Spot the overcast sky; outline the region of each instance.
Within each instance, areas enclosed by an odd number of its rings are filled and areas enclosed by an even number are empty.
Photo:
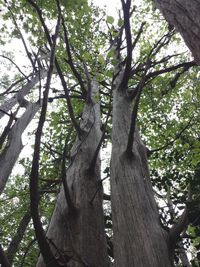
[[[121,0],[93,0],[93,2],[97,5],[102,8],[105,6],[106,8],[107,14],[113,16],[115,15],[117,11],[117,7],[120,7],[121,6],[120,1]]]

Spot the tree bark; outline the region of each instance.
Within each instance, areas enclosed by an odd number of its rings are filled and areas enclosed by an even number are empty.
[[[16,94],[9,99],[4,101],[4,102],[0,107],[0,120],[5,114],[4,112],[8,112],[18,103],[18,97],[20,93],[20,97],[23,98],[30,93],[30,91],[39,81],[41,79],[45,78],[47,74],[47,71],[45,70],[41,70],[39,74],[39,72],[34,75],[28,83],[23,86],[22,87]],[[3,112],[1,111],[5,111]]]
[[[200,64],[200,20],[199,16],[200,12],[200,4],[199,0],[155,0],[157,6],[160,10],[169,24],[171,26],[175,27],[177,31],[179,31],[183,38],[186,44],[189,48],[192,53],[197,64]]]
[[[7,143],[4,149],[0,155],[0,195],[4,189],[9,176],[11,173],[16,161],[18,158],[21,151],[23,147],[21,137],[24,131],[40,107],[38,103],[33,104],[29,103],[23,115],[16,121],[9,134]]]
[[[126,150],[131,119],[132,107],[131,101],[127,99],[125,91],[118,87],[121,82],[121,78],[119,74],[115,86],[113,100],[113,116],[112,139],[111,174],[111,195],[113,228],[114,240],[114,251],[115,267],[145,267],[149,266],[156,267],[167,267],[172,266],[169,248],[169,238],[167,233],[162,228],[159,219],[158,210],[154,199],[152,187],[149,175],[146,148],[140,138],[138,131],[136,129],[132,151],[134,155],[131,157],[126,154]]]
[[[77,137],[71,153],[72,160],[70,165],[67,170],[66,177],[70,197],[77,212],[73,212],[67,203],[63,187],[61,188],[47,233],[47,237],[52,245],[52,248],[59,257],[66,258],[67,266],[79,267],[86,266],[101,267],[108,266],[108,262],[104,226],[102,202],[103,197],[102,192],[102,188],[100,180],[100,161],[99,156],[93,173],[89,172],[89,168],[99,142],[101,138],[100,123],[100,108],[99,104],[96,100],[98,97],[98,86],[96,82],[92,82],[92,101],[86,103],[82,116],[82,120],[80,125],[81,129],[84,133],[81,137]],[[37,267],[44,267],[44,264],[41,256],[40,256]],[[98,192],[92,202],[91,201],[98,189]]]

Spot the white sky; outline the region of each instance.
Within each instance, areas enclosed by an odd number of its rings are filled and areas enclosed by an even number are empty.
[[[105,7],[106,7],[106,12],[108,15],[115,16],[117,12],[117,6],[118,8],[121,7],[121,3],[120,0],[93,0],[93,3],[98,6],[102,8]]]

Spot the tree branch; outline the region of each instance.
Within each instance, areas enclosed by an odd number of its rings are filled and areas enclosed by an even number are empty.
[[[73,124],[78,135],[79,136],[83,135],[82,134],[82,132],[77,122],[76,121],[73,110],[73,108],[70,97],[68,88],[61,69],[57,59],[55,55],[55,65],[59,76],[64,90],[67,103],[68,109],[72,123]],[[34,7],[37,12],[39,18],[45,32],[46,38],[51,48],[52,46],[52,41],[50,36],[49,31],[46,25],[40,9],[37,4],[33,1],[32,0],[28,0],[29,3]]]
[[[157,77],[158,75],[170,72],[178,69],[181,68],[189,67],[189,68],[193,66],[197,66],[197,64],[193,61],[189,62],[187,62],[178,64],[174,66],[173,66],[163,69],[149,73],[146,77],[146,81],[150,79],[151,78]]]
[[[12,97],[5,101],[4,102],[0,107],[0,120],[4,115],[5,114],[9,115],[8,114],[7,112],[9,111],[17,104],[18,100],[18,94],[22,94],[20,95],[23,96],[23,97],[27,95],[30,91],[38,82],[40,78],[45,78],[47,73],[46,70],[42,70],[42,73],[41,71],[40,76],[38,72],[37,72],[29,82],[22,86],[22,88]]]
[[[34,71],[38,71],[37,70],[35,66],[34,62],[31,56],[31,53],[29,51],[24,38],[20,30],[14,15],[10,7],[8,5],[7,7],[8,9],[11,14],[13,21],[19,33],[24,47],[28,58],[29,58],[30,61]]]
[[[6,92],[0,93],[0,96],[3,96],[7,94],[12,93],[11,89],[17,85],[19,83],[24,81],[24,78],[22,78],[12,83],[5,91]],[[29,74],[28,77],[30,76]]]
[[[68,38],[67,34],[67,30],[65,24],[63,16],[62,17],[62,24],[64,32],[64,36],[66,48],[66,50],[68,57],[67,63],[68,63],[75,77],[78,81],[80,85],[82,92],[84,98],[86,99],[87,93],[87,91],[86,91],[84,83],[81,76],[77,71],[74,65],[72,58],[71,51]]]
[[[135,40],[133,42],[132,47],[132,51],[133,51],[135,47],[138,42],[143,31],[144,25],[145,27],[146,22],[142,22],[137,34]]]
[[[176,140],[180,138],[180,137],[184,132],[191,124],[191,120],[192,121],[194,117],[192,117],[184,128],[177,134],[176,135],[174,139],[168,142],[164,145],[159,148],[151,150],[148,150],[148,154],[149,156],[155,152],[157,152],[164,149],[168,148],[168,146],[173,145]]]
[[[17,69],[22,75],[23,76],[24,76],[27,81],[29,81],[28,76],[24,74],[18,66],[13,60],[8,57],[4,55],[0,55],[0,57],[1,57],[10,61]]]
[[[171,246],[173,247],[176,243],[177,242],[179,237],[181,233],[182,232],[188,227],[189,221],[188,217],[188,213],[187,206],[184,211],[177,222],[177,223],[172,226],[169,232]]]
[[[136,123],[138,111],[140,99],[142,91],[145,85],[145,80],[147,72],[149,68],[149,63],[147,60],[146,65],[146,67],[142,78],[140,82],[135,90],[137,92],[136,94],[135,101],[131,117],[131,122],[128,139],[126,151],[126,153],[130,158],[132,155],[132,150],[134,139],[135,130],[136,126]]]
[[[35,230],[36,237],[40,248],[41,253],[44,259],[44,262],[50,267],[59,267],[61,266],[55,258],[46,239],[46,236],[40,218],[38,209],[39,201],[38,181],[39,179],[39,168],[40,150],[43,127],[46,117],[48,98],[50,88],[51,80],[54,68],[55,56],[56,46],[56,42],[59,32],[61,17],[61,12],[58,0],[57,2],[58,16],[57,23],[54,36],[52,42],[51,51],[50,62],[44,94],[44,96],[41,113],[35,139],[35,146],[34,151],[31,171],[30,178],[30,196],[31,204],[30,202],[31,214]],[[32,5],[35,4],[32,0],[28,0]]]
[[[121,0],[122,4],[124,19],[124,24],[125,32],[127,47],[127,53],[126,64],[125,69],[120,87],[124,89],[125,89],[128,87],[128,83],[130,76],[131,72],[132,56],[132,39],[130,23],[130,7],[131,1],[129,0],[126,1],[126,4],[124,0]]]

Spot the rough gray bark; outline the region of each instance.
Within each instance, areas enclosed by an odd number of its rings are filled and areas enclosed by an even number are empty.
[[[11,173],[15,163],[23,147],[21,138],[24,131],[40,107],[38,103],[29,103],[23,115],[16,121],[9,134],[7,143],[5,147],[0,155],[0,195],[4,189],[5,186],[9,176]]]
[[[111,191],[112,213],[114,240],[114,249],[115,267],[145,267],[149,266],[156,267],[167,267],[172,266],[170,258],[168,234],[162,228],[159,220],[159,216],[152,189],[148,168],[146,149],[141,140],[138,132],[136,129],[133,147],[133,156],[129,157],[125,152],[126,150],[131,118],[132,108],[131,101],[127,99],[125,91],[118,88],[121,79],[119,75],[115,85],[113,103],[113,116],[112,139],[111,174]]]
[[[177,31],[179,31],[183,38],[186,44],[189,48],[192,53],[197,64],[200,64],[200,15],[199,17],[200,11],[200,0],[155,0],[157,6],[160,10],[169,24],[171,26],[175,27]]]
[[[93,93],[92,102],[87,102],[84,109],[80,126],[84,133],[80,139],[77,137],[71,153],[72,162],[68,168],[66,174],[69,191],[71,199],[77,211],[75,215],[70,211],[70,207],[67,204],[63,187],[61,188],[53,215],[48,229],[47,236],[51,244],[55,244],[51,246],[51,247],[58,256],[62,257],[72,256],[67,266],[79,267],[86,266],[101,267],[108,266],[108,263],[104,225],[102,203],[102,190],[100,180],[100,160],[98,159],[93,173],[87,172],[101,137],[100,124],[100,109],[99,104],[96,100],[98,95],[98,86],[94,81],[92,84],[92,89]],[[44,264],[41,256],[40,256],[37,267],[44,267]],[[98,191],[92,203],[91,201],[97,189]]]
[[[6,114],[4,113],[5,112],[9,112],[18,102],[18,100],[19,94],[21,98],[23,98],[30,93],[30,90],[38,83],[40,79],[42,79],[47,76],[47,71],[45,70],[41,70],[40,73],[35,74],[30,80],[30,81],[21,88],[18,93],[17,93],[9,99],[4,101],[2,105],[0,107],[0,119]],[[2,110],[4,111],[4,112],[3,113]]]

